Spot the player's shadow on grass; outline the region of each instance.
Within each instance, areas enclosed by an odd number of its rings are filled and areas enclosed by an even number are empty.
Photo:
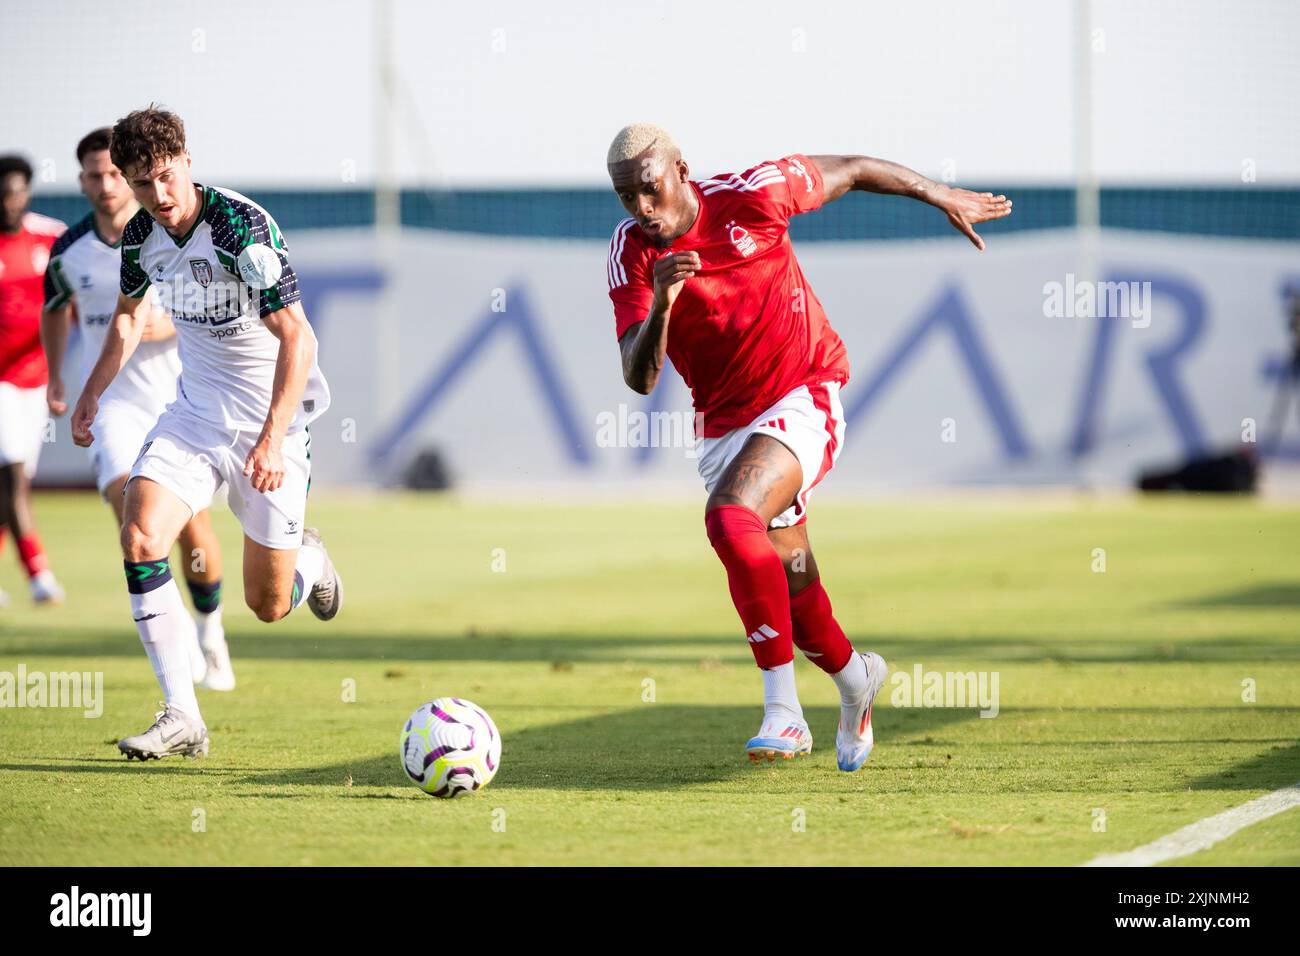
[[[739,659],[751,659],[747,644],[737,635],[669,635],[619,634],[604,636],[578,636],[562,633],[439,634],[426,632],[378,636],[334,629],[304,633],[275,629],[244,630],[226,626],[236,670],[240,660],[387,660],[407,662],[542,662],[555,663],[635,661],[640,664],[695,664],[729,651]],[[95,630],[64,631],[51,638],[28,636],[0,645],[0,653],[7,657],[140,657],[139,639],[130,633],[119,637]]]
[[[749,661],[748,645],[733,634],[655,634],[621,633],[587,636],[564,633],[441,633],[426,631],[376,635],[331,627],[306,630],[249,626],[226,622],[236,669],[240,660],[361,660],[439,662],[534,662],[565,663],[634,661],[642,665],[696,664],[708,658]],[[1184,642],[1150,641],[1045,640],[1022,636],[954,637],[950,635],[863,637],[858,641],[894,661],[962,660],[982,670],[1002,663],[1113,664],[1263,660],[1275,662],[1300,660],[1300,641],[1262,638],[1238,633],[1219,633]],[[0,638],[0,653],[7,657],[140,657],[139,639],[132,633],[80,628]]]
[[[1271,790],[1300,783],[1300,743],[1273,743],[1268,751],[1220,772],[1207,774],[1191,781],[1188,786],[1194,790]]]
[[[1171,606],[1179,608],[1211,608],[1215,607],[1236,608],[1252,607],[1263,608],[1300,608],[1300,582],[1290,581],[1281,581],[1217,594],[1209,595],[1176,603]]]
[[[752,765],[743,750],[744,742],[756,731],[761,709],[751,706],[698,706],[648,703],[639,708],[505,733],[501,775],[492,785],[493,789],[526,788],[584,791],[617,790],[669,790],[724,781],[772,768],[795,773],[789,781],[792,786],[806,786],[810,779],[799,769],[809,758]],[[249,779],[260,785],[309,785],[338,786],[350,777],[353,786],[409,785],[395,747],[383,754],[321,766],[256,774]],[[882,709],[875,718],[878,739],[896,735],[903,725],[909,738],[919,734],[927,745],[948,724],[978,718],[976,712],[951,708],[920,708],[901,712]],[[834,770],[834,733],[839,708],[811,707],[804,710],[815,735],[813,763]],[[907,745],[895,739],[891,745]]]
[[[951,754],[958,754],[963,787],[985,793],[1002,787],[998,780],[1039,772],[1047,789],[1081,790],[1079,781],[1059,780],[1060,753],[1076,749],[1092,766],[1118,768],[1113,748],[1151,747],[1154,755],[1171,745],[1244,744],[1270,748],[1252,758],[1191,780],[1170,778],[1169,786],[1202,790],[1271,790],[1300,781],[1300,746],[1287,736],[1212,738],[1189,732],[1187,736],[1134,736],[1131,717],[1186,712],[1191,720],[1210,711],[1236,712],[1242,707],[1048,707],[1004,708],[996,719],[986,720],[970,708],[882,707],[875,711],[878,753],[855,780],[873,793],[913,792],[916,771],[949,773]],[[812,706],[806,710],[816,741],[813,758],[751,766],[742,751],[744,740],[755,731],[757,707],[648,703],[621,711],[505,732],[502,776],[492,784],[495,792],[514,788],[571,791],[658,791],[732,781],[756,774],[764,788],[788,786],[792,791],[842,791],[845,777],[834,770],[834,732],[838,709]],[[412,794],[394,745],[367,756],[302,767],[268,769],[222,763],[219,738],[213,759],[197,761],[168,760],[144,765],[107,754],[90,758],[58,757],[0,764],[0,771],[90,775],[144,774],[153,777],[215,777],[237,797],[262,797],[270,786],[304,787],[310,790],[276,795],[285,799],[321,795],[313,788],[329,788],[340,798],[386,798]],[[1065,727],[1047,739],[1007,739],[1003,723],[1071,714],[1087,719],[1090,735],[1084,740]],[[1260,707],[1273,718],[1293,717],[1300,708]],[[1014,753],[1015,768],[1006,762]]]
[[[805,709],[815,737],[814,757],[751,766],[743,752],[743,743],[755,730],[758,709],[748,706],[677,705],[649,703],[622,711],[506,732],[502,775],[491,785],[496,792],[515,788],[572,791],[660,791],[725,782],[771,770],[791,773],[788,777],[761,776],[764,788],[786,785],[805,792],[842,790],[834,763],[834,731],[839,709],[821,706]],[[1066,732],[1049,740],[1009,741],[1003,732],[981,741],[979,732],[1005,721],[1074,712],[1094,723],[1146,713],[1167,713],[1164,707],[1074,708],[1046,707],[1004,708],[998,719],[985,720],[972,708],[882,707],[874,713],[878,752],[859,780],[877,793],[909,792],[915,788],[914,773],[948,766],[949,754],[960,753],[967,784],[984,792],[1001,787],[997,779],[1035,770],[1056,781],[1061,751],[1084,747],[1093,761],[1115,766],[1112,748],[1198,746],[1206,742],[1275,745],[1269,754],[1189,784],[1198,789],[1270,789],[1300,780],[1300,747],[1275,739],[1136,738],[1127,727],[1113,738],[1079,739]],[[410,786],[399,762],[396,746],[374,755],[309,767],[249,773],[240,781],[256,785],[255,797],[267,786],[336,787],[340,796],[363,797],[366,791],[345,789],[345,780],[356,788]],[[1005,766],[1006,754],[1018,752],[1025,765]],[[1057,782],[1044,786],[1080,790],[1084,784]],[[1203,716],[1206,707],[1182,708]],[[803,771],[816,768],[822,772],[813,776]]]
[[[115,757],[92,757],[46,758],[46,762],[18,763],[0,763],[0,771],[19,772],[94,774],[159,774],[170,777],[212,775],[241,778],[247,774],[258,772],[255,768],[220,766],[208,760],[194,760],[175,758],[144,762],[129,760],[121,754]]]

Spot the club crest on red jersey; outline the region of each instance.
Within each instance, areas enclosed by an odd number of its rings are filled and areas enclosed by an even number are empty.
[[[727,223],[730,240],[740,254],[744,257],[749,257],[758,251],[757,243],[745,228],[737,225],[734,221]]]

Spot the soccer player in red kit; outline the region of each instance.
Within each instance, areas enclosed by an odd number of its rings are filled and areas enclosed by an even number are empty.
[[[58,603],[64,595],[48,566],[48,561],[36,532],[30,505],[30,479],[35,471],[48,419],[45,397],[48,370],[40,336],[40,319],[44,298],[44,274],[55,239],[66,229],[63,223],[28,211],[32,168],[21,156],[0,156],[0,196],[3,208],[0,217],[0,543],[6,529],[12,532],[22,562],[29,576],[31,596],[36,603]]]
[[[745,745],[751,760],[809,754],[813,741],[796,693],[792,658],[794,646],[834,679],[842,697],[835,749],[840,770],[858,770],[872,750],[871,706],[888,670],[878,653],[857,653],[837,623],[809,545],[806,522],[809,491],[830,471],[842,448],[845,427],[838,390],[850,377],[846,351],[798,266],[787,231],[789,219],[856,190],[907,196],[934,205],[981,251],[985,245],[972,226],[1009,215],[1012,203],[1003,196],[950,188],[894,163],[862,156],[789,156],[740,172],[694,182],[671,135],[647,123],[621,129],[606,156],[613,187],[630,218],[619,224],[612,238],[607,268],[625,382],[642,395],[652,391],[668,357],[693,392],[699,471],[709,491],[704,517],[709,540],[726,569],[731,594],[764,681],[764,715],[758,734]]]

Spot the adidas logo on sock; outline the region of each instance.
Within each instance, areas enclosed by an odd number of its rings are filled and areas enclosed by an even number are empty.
[[[759,643],[779,636],[779,632],[771,628],[767,624],[763,624],[748,636],[748,641],[752,643]]]

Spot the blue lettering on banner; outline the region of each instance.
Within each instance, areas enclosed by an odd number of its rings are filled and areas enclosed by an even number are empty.
[[[845,410],[846,427],[853,428],[867,417],[867,412],[914,356],[932,333],[945,330],[950,333],[1008,458],[1023,459],[1030,455],[1031,449],[1008,396],[1004,392],[989,356],[977,332],[973,319],[955,284],[942,289],[934,305],[924,312],[916,324],[866,378],[864,389]]]
[[[324,312],[324,302],[333,295],[344,293],[357,293],[376,294],[385,286],[385,275],[376,268],[331,268],[318,271],[312,269],[299,271],[302,306],[309,322],[318,334]]]
[[[1172,300],[1181,314],[1181,326],[1169,345],[1147,352],[1146,364],[1157,391],[1181,440],[1185,454],[1192,455],[1206,451],[1206,443],[1191,402],[1176,373],[1177,366],[1190,351],[1205,330],[1206,314],[1204,299],[1198,291],[1188,283],[1170,275],[1157,276],[1115,273],[1107,277],[1108,282],[1151,282],[1151,298],[1163,296]],[[1070,450],[1074,458],[1084,456],[1096,446],[1105,383],[1108,379],[1114,350],[1115,331],[1120,325],[1115,319],[1095,318],[1096,336],[1079,404]]]
[[[509,310],[484,314],[442,358],[370,450],[372,465],[383,467],[501,333],[517,339],[570,463],[586,468],[593,464],[592,451],[583,438],[576,407],[522,284],[508,289]],[[978,331],[976,317],[956,282],[945,285],[893,346],[847,394],[846,420],[851,429],[864,423],[874,407],[938,333],[946,333],[990,423],[1007,461],[1027,460],[1035,455],[1006,383]],[[1180,370],[1208,330],[1207,306],[1201,291],[1188,281],[1172,274],[1152,275],[1115,270],[1105,280],[1112,283],[1151,282],[1151,295],[1173,305],[1177,330],[1143,355],[1156,394],[1186,454],[1204,453],[1208,442]],[[1072,458],[1082,458],[1098,446],[1108,384],[1113,378],[1118,329],[1127,327],[1115,318],[1097,318],[1068,446]],[[341,292],[376,293],[385,283],[378,270],[321,273],[304,282],[304,307],[319,322],[322,299]],[[674,390],[662,382],[643,402],[646,415],[665,410],[674,399]],[[652,467],[657,450],[648,443],[633,450],[635,468]],[[1260,367],[1261,378],[1277,382],[1285,373],[1285,360],[1273,360]],[[1269,457],[1300,457],[1300,447],[1262,448]],[[679,381],[675,375],[664,375],[672,383]]]
[[[588,467],[592,464],[591,450],[583,441],[574,404],[563,383],[559,368],[551,357],[522,285],[507,289],[508,310],[500,312],[489,311],[481,321],[475,324],[430,375],[425,385],[401,411],[395,423],[384,432],[371,451],[372,463],[378,467],[384,466],[419,423],[437,404],[499,332],[513,332],[523,349],[527,367],[533,371],[537,383],[550,408],[550,417],[558,429],[568,458],[576,465]]]

